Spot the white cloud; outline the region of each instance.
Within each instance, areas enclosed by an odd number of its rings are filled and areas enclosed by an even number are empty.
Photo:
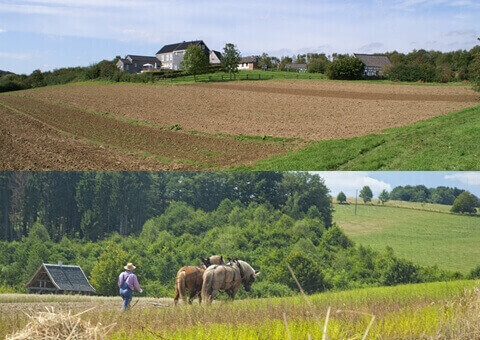
[[[446,179],[453,180],[457,180],[462,183],[464,184],[473,185],[480,185],[480,172],[459,172],[449,175],[445,175],[444,178]]]
[[[3,33],[7,31],[4,29],[0,29],[0,33]]]
[[[24,60],[31,59],[31,55],[30,55],[26,53],[14,53],[4,52],[0,52],[0,58],[6,58],[11,59]]]
[[[363,186],[369,186],[372,190],[373,194],[376,196],[383,190],[391,191],[392,189],[390,184],[380,180],[370,177],[368,172],[360,172],[346,171],[340,172],[336,171],[330,172],[325,171],[325,172],[320,171],[318,172],[310,172],[318,175],[325,180],[326,186],[331,190],[331,194],[336,196],[341,190],[349,197],[354,197],[356,190],[360,191]]]

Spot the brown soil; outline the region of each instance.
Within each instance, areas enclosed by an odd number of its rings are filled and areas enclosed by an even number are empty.
[[[102,170],[112,169],[139,170],[146,169],[170,170],[204,169],[249,163],[268,156],[285,152],[286,148],[269,143],[252,141],[239,141],[229,137],[202,135],[171,131],[152,126],[130,123],[106,116],[68,107],[63,105],[30,98],[7,95],[1,95],[0,102],[15,111],[2,106],[0,113],[2,134],[1,138],[2,158],[0,168],[4,170],[24,170],[31,169],[87,170],[91,169]],[[103,144],[99,146],[78,139],[72,135]],[[131,151],[148,155],[149,157],[130,155]],[[68,133],[69,135],[62,134],[58,130]],[[125,153],[119,150],[130,151]]]
[[[168,170],[167,165],[160,164],[154,160],[127,154],[103,145],[97,145],[82,139],[59,132],[34,119],[18,114],[0,105],[0,171],[32,170],[60,170],[64,171],[73,170]]]
[[[235,135],[268,135],[280,137],[293,137],[316,140],[354,137],[380,131],[387,128],[402,126],[478,104],[478,95],[466,86],[419,86],[307,81],[269,81],[265,82],[239,82],[176,86],[153,86],[126,84],[110,85],[82,85],[42,88],[23,92],[25,96],[64,102],[76,107],[104,112],[131,119],[143,120],[163,126],[178,124],[187,130],[195,130],[210,133],[225,133]]]

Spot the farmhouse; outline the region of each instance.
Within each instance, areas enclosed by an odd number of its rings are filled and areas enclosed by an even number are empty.
[[[222,56],[220,52],[212,50],[210,53],[209,57],[209,61],[211,65],[220,65],[221,63]]]
[[[162,68],[170,69],[175,70],[179,70],[181,66],[181,62],[183,61],[183,57],[185,52],[189,46],[200,46],[204,51],[208,58],[211,52],[202,40],[197,40],[199,41],[194,41],[177,43],[163,46],[155,55],[162,64]]]
[[[143,71],[158,70],[161,68],[161,64],[157,58],[148,56],[131,55],[127,55],[124,59],[119,59],[116,64],[119,69],[131,73],[138,73]]]
[[[366,76],[378,76],[383,74],[383,70],[387,67],[391,66],[392,64],[390,60],[387,55],[365,54],[354,54],[355,57],[360,59],[365,65],[365,69],[364,74]]]
[[[245,57],[241,58],[240,62],[238,65],[238,69],[241,70],[252,70],[256,68],[259,61],[259,58],[256,56],[248,56],[250,57]]]
[[[295,70],[301,73],[303,73],[307,71],[307,64],[299,63],[286,63],[285,66],[286,69],[290,69]]]
[[[80,266],[72,265],[63,265],[60,260],[57,264],[42,264],[30,280],[25,286],[28,290],[30,294],[60,294],[71,293],[90,294],[96,290],[89,284],[89,282]]]

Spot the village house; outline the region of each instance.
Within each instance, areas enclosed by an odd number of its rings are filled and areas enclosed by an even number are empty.
[[[308,72],[307,71],[307,64],[301,63],[286,63],[285,66],[286,69],[291,69],[296,71],[300,73]]]
[[[63,294],[67,293],[90,294],[94,292],[95,290],[90,284],[81,267],[76,265],[63,265],[60,260],[57,264],[41,264],[37,271],[25,286],[30,294]]]
[[[222,56],[220,52],[212,50],[210,53],[209,57],[209,61],[211,65],[220,65],[221,63]]]
[[[119,59],[116,64],[116,65],[120,70],[125,71],[129,73],[139,73],[145,71],[160,70],[161,66],[161,62],[157,58],[152,56],[127,55],[124,59]]]
[[[354,54],[354,56],[362,61],[365,65],[364,76],[379,76],[383,75],[384,68],[390,67],[392,64],[390,60],[387,55],[363,54]]]
[[[249,57],[245,57],[241,58],[240,62],[238,65],[238,69],[241,70],[253,70],[257,67],[259,60],[260,59],[256,56],[247,56]]]
[[[208,58],[211,52],[202,40],[185,42],[171,44],[163,46],[156,54],[157,59],[162,63],[162,68],[174,70],[180,70],[181,66],[185,52],[189,46],[200,46],[204,51]]]

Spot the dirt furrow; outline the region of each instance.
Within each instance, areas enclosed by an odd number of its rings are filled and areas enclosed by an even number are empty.
[[[70,108],[63,105],[44,101],[37,99],[7,95],[1,95],[0,103],[20,111],[62,131],[106,145],[121,149],[158,157],[168,163],[162,168],[195,169],[203,169],[248,163],[270,155],[285,152],[285,148],[267,143],[252,141],[237,141],[232,138],[193,134],[166,130],[151,126],[137,125],[102,115],[88,112],[83,110]],[[20,139],[15,140],[11,137],[14,124],[9,123],[8,128],[4,127],[4,148],[17,148],[17,153],[21,150],[32,150],[42,148],[42,144],[46,144],[46,139],[35,142],[29,137],[25,145],[19,148]],[[13,156],[4,163],[6,168],[8,164],[17,163],[15,152],[9,151]],[[74,150],[70,150],[65,154],[73,158],[83,158]],[[23,129],[23,136],[30,136],[26,122]],[[47,152],[40,152],[39,158],[43,154],[46,158],[50,158]],[[2,118],[7,120],[8,116],[3,113]],[[38,129],[33,123],[32,130]],[[96,169],[105,169],[103,165]],[[141,170],[137,163],[136,169]],[[73,163],[72,168],[78,169]]]

